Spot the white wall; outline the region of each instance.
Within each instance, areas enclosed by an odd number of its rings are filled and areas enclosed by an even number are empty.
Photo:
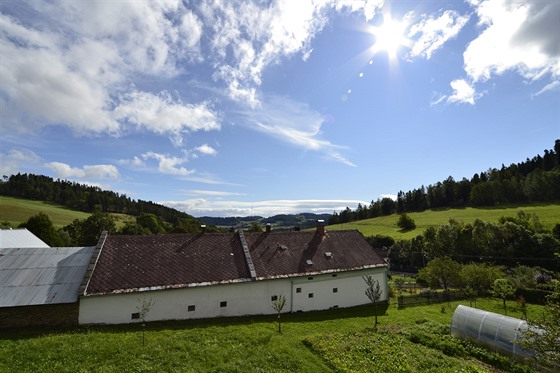
[[[387,292],[386,269],[384,267],[373,269],[350,272],[342,272],[340,273],[298,278],[293,280],[292,293],[292,312],[329,309],[335,307],[344,308],[369,303],[369,299],[365,294],[366,285],[362,276],[369,274],[379,281],[382,290],[381,301],[387,300]],[[301,292],[297,293],[300,288]]]
[[[132,319],[132,314],[140,311],[143,299],[154,302],[146,317],[146,321],[204,318],[247,315],[270,314],[274,313],[271,301],[273,295],[285,294],[288,300],[282,312],[290,312],[327,309],[334,306],[345,307],[368,303],[369,299],[365,295],[365,284],[361,276],[365,274],[372,274],[379,279],[383,291],[382,300],[387,299],[386,276],[385,267],[364,271],[357,271],[350,273],[338,273],[335,278],[330,274],[308,277],[245,282],[234,284],[206,286],[168,290],[150,291],[146,292],[80,297],[79,324],[94,324],[98,323],[115,324],[137,322],[141,321]],[[226,306],[222,308],[220,302],[226,302]],[[338,292],[334,294],[332,288],[337,288]],[[301,288],[301,293],[296,292],[296,288]],[[194,306],[194,310],[189,311],[189,306]],[[309,298],[309,293],[313,293],[313,298]]]

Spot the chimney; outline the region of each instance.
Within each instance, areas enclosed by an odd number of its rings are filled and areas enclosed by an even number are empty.
[[[316,234],[323,236],[325,235],[325,224],[324,220],[317,220]]]
[[[269,232],[271,232],[271,223],[266,223],[266,230],[267,234]]]
[[[200,225],[201,232],[204,233],[206,232],[206,225],[202,224],[204,225]]]

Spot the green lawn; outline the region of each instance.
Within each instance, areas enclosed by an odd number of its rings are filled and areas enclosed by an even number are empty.
[[[393,237],[395,239],[410,239],[421,233],[427,228],[431,226],[436,227],[448,223],[451,218],[461,222],[467,223],[472,222],[476,219],[497,223],[499,218],[503,216],[517,216],[517,212],[521,210],[527,213],[536,214],[545,229],[550,230],[557,224],[560,223],[560,204],[548,204],[546,205],[536,205],[514,206],[495,208],[473,208],[434,210],[406,213],[415,221],[417,228],[413,230],[403,232],[396,224],[398,219],[396,214],[342,224],[332,225],[327,228],[332,230],[343,229],[357,229],[365,236],[370,236],[379,234]]]
[[[379,327],[377,331],[372,330],[373,323],[372,306],[366,306],[317,312],[282,315],[284,334],[278,334],[275,316],[263,316],[193,321],[151,323],[146,325],[144,346],[140,325],[81,327],[58,329],[39,328],[4,331],[0,334],[0,372],[131,372],[154,371],[207,372],[268,372],[399,371],[414,372],[433,371],[456,372],[505,372],[470,356],[448,356],[438,349],[411,342],[410,334],[413,330],[422,331],[438,340],[450,338],[437,334],[446,333],[453,311],[459,302],[449,304],[424,306],[397,310],[395,305],[389,306],[379,318]],[[501,300],[483,299],[477,303],[480,308],[501,312]],[[528,309],[529,317],[542,315],[542,307],[529,305]],[[508,315],[518,317],[522,314],[516,309],[514,301],[509,303]]]

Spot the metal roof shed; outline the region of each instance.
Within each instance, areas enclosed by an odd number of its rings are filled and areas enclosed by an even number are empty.
[[[42,248],[0,248],[0,307],[11,307],[52,304],[72,303],[78,301],[78,291],[88,266],[95,247]]]
[[[48,248],[49,246],[44,242],[27,229],[23,228],[24,229],[0,229],[0,248]]]

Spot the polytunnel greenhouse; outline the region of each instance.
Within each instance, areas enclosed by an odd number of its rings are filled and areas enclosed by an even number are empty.
[[[527,330],[527,323],[523,320],[477,309],[461,305],[459,305],[452,316],[451,325],[451,336],[458,338],[463,339],[484,347],[490,350],[515,359],[523,359],[532,357],[533,353],[524,349],[516,342],[520,339],[522,331]]]

